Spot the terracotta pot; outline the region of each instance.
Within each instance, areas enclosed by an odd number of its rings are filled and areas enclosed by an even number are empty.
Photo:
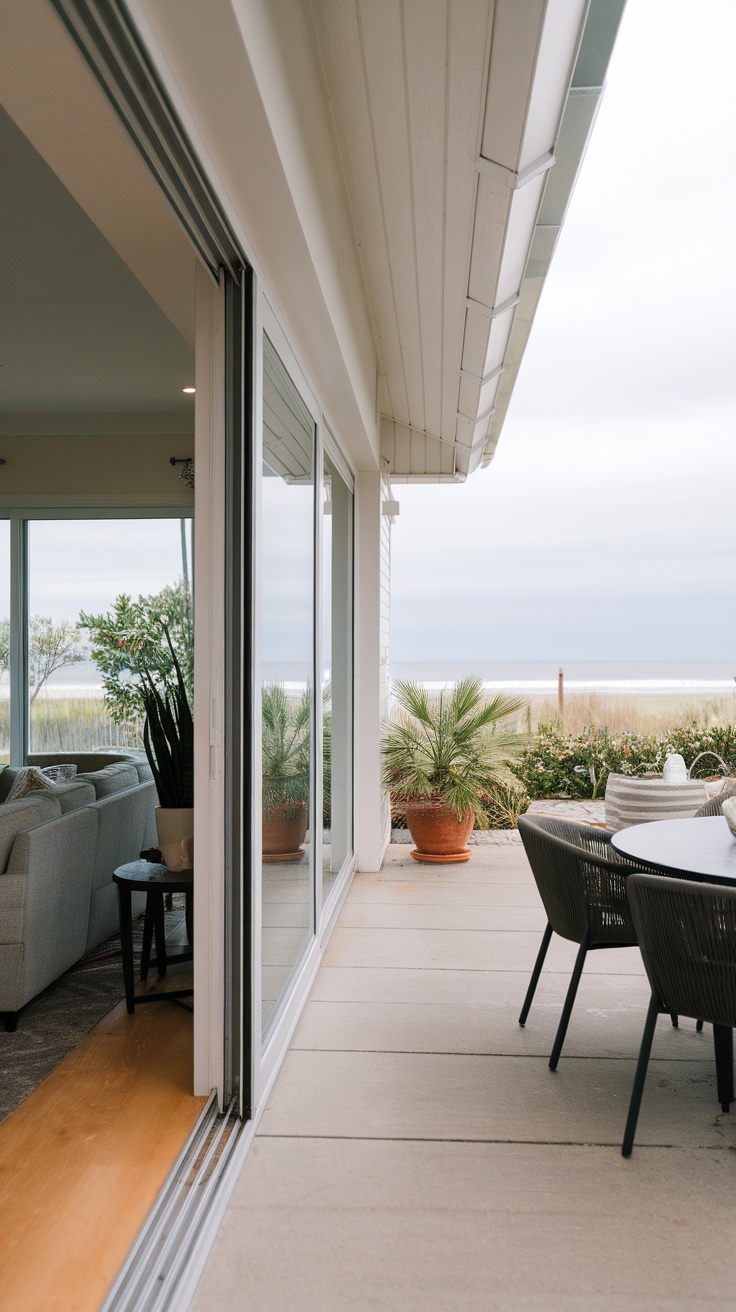
[[[467,810],[459,821],[454,812],[438,799],[412,799],[405,804],[407,824],[416,845],[411,854],[414,859],[426,863],[454,863],[469,860],[470,848],[466,845],[473,827],[475,810]]]
[[[262,820],[262,845],[263,861],[270,862],[297,860],[303,856],[302,844],[306,835],[308,819],[306,801],[277,803],[268,815],[264,813]]]

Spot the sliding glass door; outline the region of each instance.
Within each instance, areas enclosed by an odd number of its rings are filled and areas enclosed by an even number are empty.
[[[264,337],[263,448],[260,558],[261,565],[260,646],[262,739],[262,909],[261,942],[262,1035],[265,1039],[314,932],[314,801],[313,758],[315,492],[316,424],[269,338]]]
[[[353,848],[352,621],[352,574],[353,496],[347,471],[342,471],[326,450],[323,457],[323,478],[321,575],[323,726],[323,845],[322,859],[323,905],[327,901],[336,879]]]
[[[335,904],[340,875],[350,864],[353,846],[353,676],[352,653],[353,480],[332,439],[324,433],[314,401],[297,384],[298,368],[290,369],[268,334],[263,335],[263,430],[258,543],[258,647],[261,778],[261,841],[255,864],[260,870],[260,939],[255,978],[260,974],[260,1032],[266,1070],[280,1041],[280,1021],[293,1015],[311,953],[317,952],[317,936]]]

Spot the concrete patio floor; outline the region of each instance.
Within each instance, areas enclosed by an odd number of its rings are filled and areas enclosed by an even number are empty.
[[[392,847],[381,873],[357,875],[194,1300],[196,1312],[249,1309],[258,1312],[333,1312],[390,1309],[412,1312],[459,1309],[609,1310],[730,1307],[736,1302],[735,1217],[736,1112],[723,1116],[716,1098],[711,1030],[684,1019],[677,1031],[660,1018],[633,1156],[624,1162],[619,1147],[649,992],[637,949],[590,955],[557,1073],[546,1065],[576,947],[554,940],[525,1030],[516,1021],[546,918],[520,843],[475,848],[467,866],[423,867],[411,861],[407,847]]]

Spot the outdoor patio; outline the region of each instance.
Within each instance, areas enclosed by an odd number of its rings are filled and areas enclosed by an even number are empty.
[[[733,1184],[736,1114],[722,1115],[716,1097],[711,1028],[699,1035],[689,1019],[676,1031],[660,1017],[633,1156],[623,1161],[620,1145],[649,990],[636,948],[590,954],[557,1073],[546,1065],[576,948],[554,940],[525,1030],[516,1023],[545,920],[521,843],[508,841],[476,847],[468,865],[427,868],[413,862],[406,847],[392,847],[381,873],[357,875],[209,1261],[194,1306],[200,1312],[226,1306],[270,1312],[392,1308],[404,1312],[457,1309],[689,1309],[733,1305]]]

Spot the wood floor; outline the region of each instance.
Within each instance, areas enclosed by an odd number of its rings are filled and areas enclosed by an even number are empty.
[[[168,1002],[140,1007],[131,1018],[120,1003],[0,1127],[0,1309],[4,1312],[96,1312],[205,1101],[192,1096],[192,1014]]]

